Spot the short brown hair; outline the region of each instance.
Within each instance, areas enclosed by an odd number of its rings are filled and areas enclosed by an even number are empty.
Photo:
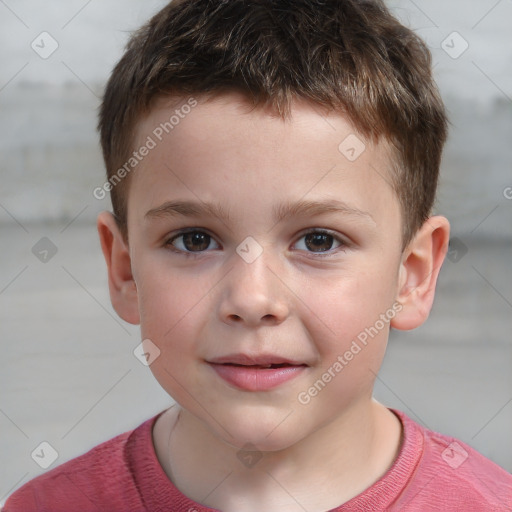
[[[268,104],[283,118],[290,116],[292,97],[297,96],[346,115],[360,134],[375,142],[382,136],[389,141],[394,153],[393,185],[401,205],[404,247],[430,214],[435,198],[442,150],[447,134],[447,120],[443,104],[432,76],[430,51],[419,37],[393,17],[381,0],[173,0],[131,37],[125,53],[113,71],[107,84],[99,116],[99,130],[108,179],[131,155],[137,121],[150,110],[153,102],[163,95],[215,95],[239,90],[255,105]],[[127,178],[110,190],[113,209],[123,234],[127,240]]]

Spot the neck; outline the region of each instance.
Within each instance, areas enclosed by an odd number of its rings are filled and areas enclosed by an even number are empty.
[[[160,417],[154,429],[155,448],[162,467],[173,483],[181,492],[197,502],[227,512],[250,512],[262,510],[293,511],[297,510],[324,511],[337,507],[359,494],[383,476],[395,459],[400,448],[401,424],[393,413],[374,400],[365,405],[358,405],[300,441],[284,449],[271,452],[252,452],[231,446],[211,432],[202,421],[176,405]]]

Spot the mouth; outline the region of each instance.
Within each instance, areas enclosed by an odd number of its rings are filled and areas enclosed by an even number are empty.
[[[265,370],[270,369],[283,368],[295,366],[307,366],[305,365],[297,365],[290,363],[280,363],[261,365],[263,364],[258,364],[248,365],[232,363],[222,363],[223,365],[228,366],[232,366],[246,368],[251,368]]]
[[[219,364],[235,366],[250,366],[264,368],[291,366],[307,366],[305,363],[295,360],[276,355],[268,354],[254,355],[240,354],[233,354],[208,360],[209,364]]]
[[[268,355],[250,356],[242,354],[237,354],[219,358],[213,359],[207,362],[219,377],[220,377],[231,386],[243,391],[266,391],[277,387],[299,376],[308,366],[307,364],[273,355]]]

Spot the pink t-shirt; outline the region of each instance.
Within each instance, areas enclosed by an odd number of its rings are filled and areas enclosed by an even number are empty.
[[[143,512],[212,512],[216,510],[198,504],[181,493],[167,477],[157,459],[152,440],[152,429],[157,415],[132,431],[120,435],[94,448],[90,451],[40,476],[24,485],[7,500],[3,512],[67,512],[74,511]],[[424,428],[399,411],[393,410],[403,424],[403,443],[398,457],[384,476],[361,494],[331,512],[419,511],[512,512],[512,475],[507,472],[462,442]]]

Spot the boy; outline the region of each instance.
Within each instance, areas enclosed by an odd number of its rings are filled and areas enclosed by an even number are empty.
[[[107,85],[99,122],[108,180],[101,190],[111,192],[114,214],[103,212],[98,219],[98,229],[107,265],[112,304],[123,320],[140,325],[145,354],[154,376],[177,403],[153,419],[28,483],[9,499],[4,511],[32,510],[185,511],[379,511],[512,510],[512,476],[460,441],[426,430],[401,412],[390,410],[372,399],[373,385],[384,355],[390,328],[413,329],[425,321],[432,305],[437,277],[448,246],[449,224],[443,216],[430,216],[446,129],[445,111],[431,76],[429,51],[412,32],[398,23],[379,0],[176,0],[167,6],[133,37]]]

